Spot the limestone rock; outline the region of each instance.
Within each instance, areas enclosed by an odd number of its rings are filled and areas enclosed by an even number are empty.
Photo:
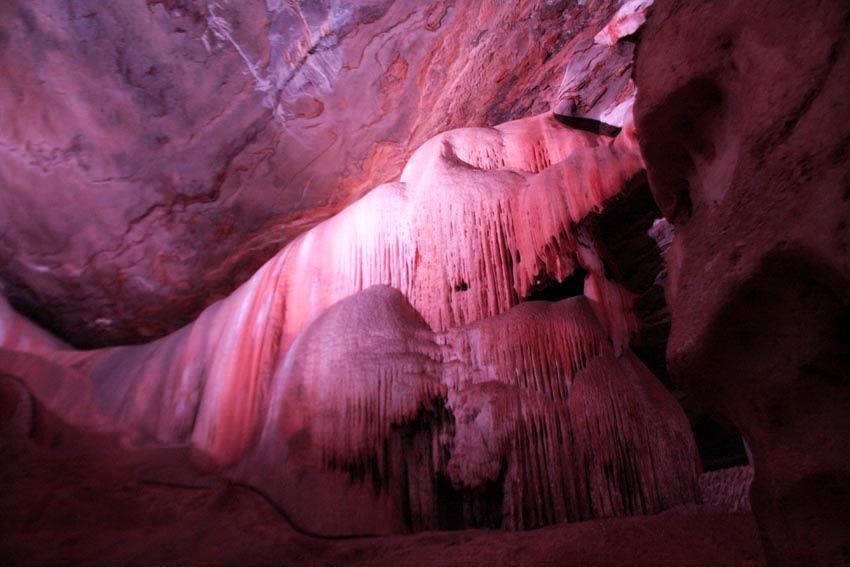
[[[577,227],[626,190],[643,167],[630,124],[615,139],[566,127],[547,114],[487,128],[458,129],[434,137],[412,155],[399,182],[380,186],[356,203],[297,238],[226,299],[209,306],[193,324],[150,344],[78,352],[57,345],[47,352],[0,351],[0,365],[22,377],[45,406],[78,427],[120,433],[129,444],[189,445],[196,465],[223,472],[266,491],[304,528],[327,534],[388,532],[453,527],[529,528],[560,522],[655,512],[696,499],[697,456],[687,420],[673,398],[626,347],[639,324],[631,309],[632,294],[607,276],[595,241]],[[581,268],[585,295],[557,303],[521,302],[540,278],[563,280]],[[21,347],[10,334],[8,348]]]
[[[300,526],[323,533],[366,533],[460,526],[530,528],[561,522],[657,512],[696,499],[697,460],[687,420],[673,398],[632,354],[618,359],[585,298],[575,298],[556,303],[528,303],[495,318],[434,334],[395,289],[377,285],[333,305],[298,338],[275,377],[268,416],[259,445],[238,472],[279,500]]]
[[[675,226],[675,236],[665,255],[668,267],[668,300],[673,320],[667,359],[675,382],[704,406],[732,421],[741,431],[752,454],[755,470],[751,505],[762,529],[769,562],[774,565],[845,565],[850,544],[850,386],[850,253],[850,202],[848,198],[850,117],[846,86],[850,81],[850,45],[847,32],[850,10],[846,3],[749,2],[745,9],[733,3],[657,1],[647,22],[637,59],[637,121],[651,189],[667,220]]]
[[[596,32],[596,27],[588,27],[583,34],[577,35],[566,49],[573,55],[567,60],[564,76],[557,93],[553,109],[556,115],[569,123],[604,131],[612,131],[623,126],[634,104],[635,88],[632,76],[635,43],[627,39],[637,32],[644,23],[646,14],[652,5],[652,0],[626,0],[600,31]]]

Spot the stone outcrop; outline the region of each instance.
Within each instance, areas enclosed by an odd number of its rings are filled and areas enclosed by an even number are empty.
[[[597,130],[611,132],[623,126],[626,117],[630,116],[636,90],[632,77],[635,44],[633,36],[640,30],[653,0],[626,0],[603,28],[596,35],[584,34],[576,36],[566,48],[571,55],[567,60],[565,73],[557,92],[553,109],[555,114],[570,123]]]
[[[845,565],[850,541],[850,415],[850,255],[848,249],[850,210],[848,143],[850,136],[850,109],[845,88],[850,80],[849,7],[841,2],[814,3],[750,2],[745,9],[732,3],[658,1],[648,19],[638,54],[636,116],[651,189],[665,216],[675,227],[675,236],[665,255],[669,273],[667,296],[673,321],[667,359],[675,382],[707,408],[730,419],[740,429],[751,452],[755,470],[751,503],[762,531],[769,562],[775,565]]]

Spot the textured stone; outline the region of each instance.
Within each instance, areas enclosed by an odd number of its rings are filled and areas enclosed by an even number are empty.
[[[488,126],[547,110],[571,51],[565,47],[575,36],[596,33],[616,8],[614,0],[577,3],[531,0],[519,2],[470,1],[392,2],[386,0],[299,2],[134,1],[110,6],[99,1],[15,0],[0,5],[0,108],[0,276],[14,305],[76,345],[94,346],[151,340],[188,323],[207,305],[227,295],[298,234],[344,207],[378,184],[396,179],[412,151],[438,132],[461,126]]]
[[[746,510],[751,476],[753,505],[771,565],[844,565],[850,519],[850,401],[848,209],[848,10],[842,3],[787,6],[780,2],[726,3],[628,2],[229,2],[147,1],[119,10],[96,2],[39,2],[0,5],[0,105],[0,217],[0,276],[5,294],[78,345],[111,344],[164,336],[206,307],[194,323],[149,344],[79,352],[0,303],[0,438],[4,529],[62,531],[93,486],[71,477],[68,501],[39,471],[75,470],[62,451],[82,440],[111,483],[114,470],[102,464],[127,452],[162,466],[161,445],[180,445],[161,482],[130,465],[147,489],[202,491],[190,518],[205,522],[219,502],[239,501],[234,517],[254,509],[232,493],[247,490],[297,527],[347,538],[411,530],[468,527],[532,528],[559,522],[673,511]],[[664,379],[669,365],[677,396],[698,421],[717,414],[753,465],[701,475],[685,414],[631,350]],[[633,55],[642,34],[637,77],[639,138],[656,209],[647,192],[631,111]],[[111,509],[133,499],[98,500],[78,526],[103,531]],[[139,511],[114,513],[120,530],[159,520]],[[669,529],[695,521],[675,514],[652,525]],[[758,552],[740,561],[758,565]]]
[[[402,292],[434,331],[440,331],[502,313],[517,304],[536,280],[548,275],[560,281],[582,265],[587,273],[583,288],[619,355],[638,324],[631,310],[632,294],[605,277],[604,269],[591,242],[582,243],[571,228],[625,188],[641,167],[633,130],[627,128],[615,140],[568,128],[546,115],[485,129],[462,129],[439,135],[420,148],[405,169],[402,181],[378,187],[359,201],[293,241],[226,300],[209,307],[194,324],[144,348],[107,350],[105,356],[79,355],[96,362],[95,374],[124,393],[111,402],[122,409],[122,421],[143,428],[155,437],[182,438],[188,426],[197,445],[221,463],[231,463],[244,453],[265,410],[264,396],[274,367],[307,325],[337,301],[375,284],[391,285]],[[180,382],[197,385],[208,383],[219,392],[206,398],[197,413],[180,401],[171,394],[184,395]],[[155,408],[178,404],[185,410],[167,415],[159,424]],[[132,391],[164,391],[164,399],[133,398]],[[120,374],[113,371],[116,364],[124,368]],[[233,409],[223,413],[221,403]]]
[[[755,472],[751,504],[762,531],[769,562],[774,565],[846,565],[850,543],[850,424],[850,253],[849,147],[850,115],[846,86],[850,81],[849,9],[846,3],[749,2],[745,9],[734,3],[657,1],[647,21],[637,59],[637,123],[652,191],[667,220],[675,226],[675,237],[665,253],[669,273],[667,295],[673,320],[667,359],[675,382],[707,409],[727,417],[740,429],[752,454]]]
[[[700,494],[704,505],[717,509],[733,512],[746,511],[751,510],[750,499],[750,491],[753,478],[753,468],[749,466],[738,466],[704,473],[699,477]]]
[[[611,46],[624,38],[636,33],[645,22],[646,15],[652,5],[653,0],[625,0],[617,11],[605,27],[594,37],[594,41],[599,44]]]
[[[323,533],[359,533],[463,527],[533,528],[553,523],[656,512],[696,499],[697,458],[687,418],[656,378],[630,353],[618,359],[585,298],[574,298],[555,303],[530,302],[500,316],[435,335],[395,290],[378,286],[333,305],[299,337],[275,377],[261,442],[241,472],[286,506],[289,514],[302,526]]]
[[[632,80],[632,70],[635,43],[629,40],[639,29],[645,20],[645,16],[652,4],[652,0],[629,0],[621,4],[619,9],[599,32],[595,33],[595,27],[588,27],[585,32],[576,36],[566,48],[571,55],[566,62],[565,73],[554,102],[554,113],[564,121],[590,129],[612,132],[623,125],[634,104],[635,86]]]
[[[633,128],[629,125],[614,139],[569,128],[547,114],[491,127],[447,131],[424,144],[411,158],[398,182],[384,185],[292,242],[229,297],[209,307],[193,324],[151,344],[86,351],[42,348],[42,354],[0,350],[2,368],[23,377],[45,406],[81,428],[120,432],[129,442],[189,445],[196,463],[246,480],[270,494],[303,528],[328,534],[388,532],[453,527],[531,528],[558,522],[657,512],[695,499],[699,464],[687,418],[671,396],[626,346],[638,323],[631,310],[632,293],[607,277],[594,240],[577,228],[628,189],[642,167]],[[538,302],[518,305],[539,279],[564,280],[578,270],[584,275],[584,295],[553,304]]]

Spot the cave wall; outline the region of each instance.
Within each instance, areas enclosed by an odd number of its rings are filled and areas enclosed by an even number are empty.
[[[742,432],[754,459],[753,509],[759,522],[769,562],[776,565],[847,565],[850,547],[850,358],[848,322],[850,294],[848,133],[850,114],[846,93],[850,70],[847,35],[850,10],[846,2],[749,2],[745,9],[734,3],[686,3],[658,1],[645,27],[637,58],[637,122],[652,193],[676,234],[665,255],[669,276],[667,295],[673,323],[666,357],[675,382],[712,411],[731,420]]]
[[[3,420],[25,436],[20,399],[82,429],[118,436],[129,446],[188,445],[193,465],[260,489],[304,526],[323,533],[372,533],[454,527],[528,528],[558,522],[657,512],[705,498],[729,509],[745,509],[751,468],[702,477],[686,417],[651,372],[742,433],[755,465],[752,504],[771,565],[847,564],[850,461],[848,201],[847,6],[843,3],[718,3],[644,2],[404,2],[231,4],[171,1],[135,3],[120,11],[97,3],[43,1],[0,5],[3,125],[0,149],[0,278],[11,303],[61,335],[60,339],[0,303]],[[83,352],[72,348],[141,342]]]

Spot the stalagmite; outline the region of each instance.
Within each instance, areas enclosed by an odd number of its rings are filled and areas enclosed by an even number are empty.
[[[502,315],[441,333],[433,333],[397,290],[377,285],[337,303],[310,325],[289,352],[277,376],[260,444],[238,473],[268,491],[303,527],[322,532],[378,532],[460,525],[520,529],[573,520],[652,513],[695,499],[698,467],[687,418],[661,385],[632,354],[617,359],[609,340],[585,298],[521,305]]]

